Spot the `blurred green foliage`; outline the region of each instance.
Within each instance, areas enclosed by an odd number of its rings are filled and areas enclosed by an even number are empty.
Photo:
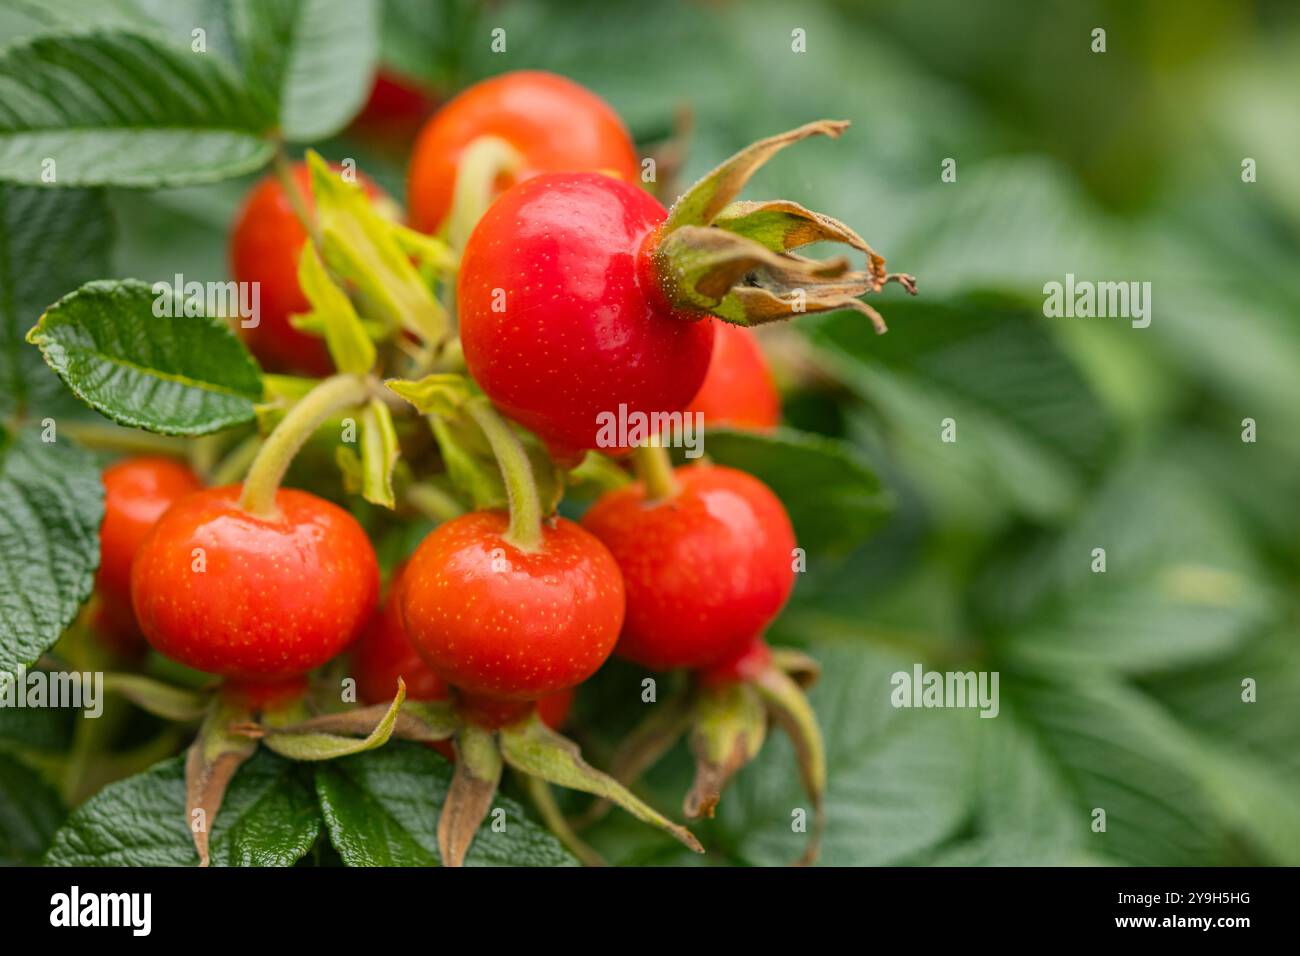
[[[892,287],[875,301],[892,330],[879,340],[847,313],[801,321],[798,335],[768,338],[793,425],[855,444],[897,506],[881,525],[872,500],[862,502],[866,544],[815,551],[770,639],[808,647],[826,671],[813,695],[828,741],[830,768],[825,862],[836,864],[1300,864],[1300,269],[1300,114],[1300,8],[1279,2],[850,2],[469,3],[464,0],[387,0],[383,38],[386,63],[445,96],[480,77],[518,68],[548,68],[586,84],[612,102],[643,145],[669,137],[679,106],[694,115],[686,182],[749,141],[824,116],[853,120],[842,141],[803,143],[758,173],[748,197],[789,197],[846,220],[922,288],[913,302]],[[704,832],[716,851],[701,861],[637,823],[614,814],[587,835],[616,863],[788,863],[803,849],[789,816],[802,803],[790,747],[772,738],[757,763],[741,773]],[[109,193],[118,231],[113,276],[225,278],[225,239],[247,179],[197,188]],[[999,671],[1002,711],[989,721],[971,711],[894,709],[889,677],[919,662],[934,669]],[[1044,318],[1042,286],[1065,277],[1152,283],[1154,321],[1144,330],[1118,319]],[[614,662],[580,696],[578,734],[595,762],[607,753],[643,674]],[[349,156],[400,197],[402,159],[344,135],[324,151]],[[656,805],[675,809],[690,775],[682,747],[645,781]],[[816,508],[822,475],[784,475],[781,491],[796,512]],[[508,51],[492,54],[487,32],[505,27]],[[1107,572],[1092,573],[1093,548],[1107,549]],[[1242,182],[1243,159],[1258,162],[1258,182]],[[956,421],[957,442],[939,440],[944,418]],[[806,31],[807,53],[791,52],[793,29]],[[956,182],[940,181],[943,160],[956,160]],[[1106,29],[1106,53],[1091,52],[1096,27]],[[1243,703],[1243,680],[1257,682],[1257,702]],[[1256,422],[1257,441],[1242,442],[1245,418]],[[1106,811],[1106,832],[1093,831],[1096,809]]]

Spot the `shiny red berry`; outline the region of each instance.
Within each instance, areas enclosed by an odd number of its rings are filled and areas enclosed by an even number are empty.
[[[360,699],[367,704],[381,704],[392,700],[397,691],[399,676],[405,681],[408,699],[426,701],[447,700],[451,695],[451,689],[429,666],[416,650],[405,630],[401,616],[401,589],[404,566],[395,572],[387,595],[352,651],[352,669]],[[563,725],[571,708],[575,690],[570,688],[542,698],[536,704],[538,715],[549,726],[556,730]],[[472,714],[488,724],[499,726],[520,714],[513,709],[521,705],[517,702],[506,701],[506,713]],[[448,741],[438,741],[434,746],[449,759],[453,759],[453,749]]]
[[[96,578],[96,588],[103,597],[130,603],[131,565],[142,542],[159,518],[179,499],[202,488],[201,480],[189,467],[175,460],[162,457],[141,457],[122,460],[106,468],[102,477],[105,492],[103,521],[100,528],[100,563]]]
[[[617,640],[624,613],[624,588],[617,566],[604,546],[579,526],[561,517],[543,526],[541,546],[534,552],[524,552],[504,540],[509,518],[502,512],[481,510],[444,523],[428,535],[411,558],[403,578],[401,605],[405,628],[419,653],[438,676],[460,691],[489,698],[524,701],[538,699],[582,683],[607,659]]]
[[[779,424],[781,409],[780,400],[770,369],[756,338],[750,329],[725,322],[717,322],[712,357],[703,385],[689,405],[687,411],[703,413],[705,424],[724,425],[770,431]]]
[[[511,188],[490,207],[471,235],[461,261],[458,290],[462,342],[469,371],[498,408],[558,448],[583,449],[609,445],[601,426],[611,416],[681,411],[698,391],[708,368],[715,323],[711,316],[673,311],[660,290],[653,256],[665,209],[638,187],[595,173],[541,175]]]
[[[490,136],[504,140],[520,154],[525,165],[510,176],[501,176],[497,186],[502,190],[519,181],[544,172],[601,171],[633,183],[638,177],[638,161],[631,138],[615,112],[598,96],[562,76],[536,71],[516,71],[482,81],[462,92],[436,113],[421,132],[411,157],[408,190],[409,215],[414,228],[433,233],[441,226],[451,206],[459,163],[464,149],[479,137]]]
[[[160,518],[140,548],[132,570],[132,596],[137,617],[149,643],[161,653],[189,667],[243,681],[279,681],[302,674],[333,658],[356,638],[374,610],[379,587],[377,562],[368,537],[351,515],[319,497],[293,489],[277,490],[275,517],[256,516],[239,507],[240,486],[229,486],[189,495]]]
[[[720,466],[697,465],[676,469],[677,494],[648,504],[640,482],[605,494],[583,517],[583,525],[610,548],[623,573],[627,595],[627,616],[616,654],[652,669],[702,668],[727,661],[743,652],[777,615],[793,588],[794,533],[783,505],[766,485],[746,473]]]

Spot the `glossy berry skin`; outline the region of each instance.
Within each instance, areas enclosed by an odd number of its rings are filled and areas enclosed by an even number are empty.
[[[677,495],[647,506],[643,484],[636,483],[606,494],[583,516],[583,525],[610,548],[623,572],[627,594],[627,616],[616,654],[651,669],[705,668],[739,656],[775,617],[792,591],[794,534],[784,506],[762,482],[743,472],[721,466],[697,465],[676,469]]]
[[[487,698],[522,701],[536,700],[581,683],[597,670],[613,650],[624,616],[624,588],[616,563],[605,547],[579,526],[561,517],[543,526],[543,544],[535,552],[525,553],[503,540],[509,521],[503,512],[481,510],[441,524],[425,538],[408,563],[402,590],[402,619],[415,648],[439,677],[460,691]]]
[[[712,357],[703,385],[688,407],[688,411],[702,413],[705,425],[725,425],[764,431],[772,430],[778,425],[781,411],[780,400],[767,362],[753,332],[745,327],[719,321],[716,326]]]
[[[233,277],[239,283],[259,282],[258,325],[250,328],[238,327],[239,333],[264,368],[274,372],[295,372],[318,377],[332,373],[333,367],[324,339],[296,330],[290,323],[290,315],[306,313],[311,307],[298,282],[299,257],[307,237],[277,176],[271,175],[261,179],[248,196],[235,221],[230,240],[230,264]],[[309,167],[304,163],[295,163],[291,172],[309,208],[314,206]],[[372,197],[380,195],[379,189],[359,174],[360,181]]]
[[[160,517],[179,499],[202,488],[202,483],[190,468],[175,460],[162,457],[141,457],[122,460],[106,468],[102,476],[105,492],[103,521],[100,528],[100,563],[96,576],[96,588],[102,597],[129,604],[131,593],[130,581],[132,563],[143,541]]]
[[[300,675],[330,660],[355,639],[375,609],[379,584],[377,563],[369,538],[351,515],[319,497],[294,489],[279,489],[274,500],[279,514],[269,518],[252,515],[238,506],[240,486],[228,486],[188,495],[162,517],[141,546],[132,570],[132,598],[137,617],[148,642],[161,653],[189,667],[246,682],[274,682]]]
[[[406,682],[408,699],[427,701],[445,700],[451,696],[451,689],[429,666],[418,653],[406,632],[401,619],[401,572],[395,574],[387,596],[352,651],[352,671],[361,701],[370,704],[379,704],[391,701],[396,693],[399,676]],[[575,694],[571,688],[540,699],[536,704],[539,715],[548,726],[558,729],[566,719]],[[488,724],[508,723],[508,718],[515,715],[516,702],[506,702],[509,706],[504,714],[486,714]],[[439,742],[438,749],[451,759],[451,748],[448,742]]]
[[[715,322],[711,317],[673,311],[664,300],[655,272],[653,255],[665,209],[642,189],[595,173],[541,175],[511,188],[492,205],[473,231],[463,255],[458,284],[462,345],[470,372],[498,408],[558,449],[588,449],[602,446],[600,415],[616,416],[622,403],[628,413],[680,412],[698,391],[709,365]]]
[[[519,71],[499,75],[468,88],[439,110],[420,133],[411,158],[408,186],[409,217],[414,228],[431,233],[438,231],[451,207],[457,171],[464,149],[476,139],[489,135],[506,141],[523,157],[523,168],[497,182],[501,190],[519,181],[544,172],[601,171],[629,182],[636,182],[640,171],[633,142],[615,111],[593,93],[563,77],[540,71]]]
[[[102,479],[105,491],[104,516],[100,529],[100,562],[95,581],[99,602],[94,623],[99,634],[119,651],[128,652],[142,644],[131,606],[130,578],[132,562],[143,540],[162,514],[181,498],[202,488],[202,483],[190,468],[172,459],[161,457],[138,457],[116,462],[103,472]]]

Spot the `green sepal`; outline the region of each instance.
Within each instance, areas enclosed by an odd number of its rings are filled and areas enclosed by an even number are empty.
[[[665,233],[687,225],[710,226],[722,211],[742,190],[752,175],[774,155],[786,147],[815,135],[824,135],[836,140],[850,124],[846,121],[818,120],[789,131],[769,137],[752,144],[718,165],[690,188],[673,205],[663,226]]]
[[[313,243],[307,242],[303,246],[299,262],[298,279],[303,292],[312,307],[312,316],[323,328],[327,346],[334,364],[339,371],[351,374],[365,374],[371,370],[377,358],[376,349],[347,294],[331,279]]]
[[[776,666],[769,666],[752,683],[771,717],[790,739],[794,746],[802,784],[813,804],[814,826],[801,864],[810,864],[816,859],[825,825],[824,800],[826,785],[826,758],[824,741],[811,703],[793,678]]]
[[[602,797],[620,806],[635,817],[668,833],[696,852],[703,852],[703,847],[688,829],[671,821],[642,801],[611,777],[593,768],[583,760],[576,744],[547,728],[535,711],[523,720],[501,729],[499,735],[501,751],[506,763],[517,770],[556,785]]]
[[[466,401],[476,394],[474,387],[467,377],[458,373],[434,373],[417,380],[391,379],[385,381],[386,387],[410,403],[420,412],[426,414],[436,414],[448,417],[457,415]]]
[[[450,321],[393,231],[392,225],[377,212],[359,185],[344,182],[314,150],[307,152],[321,240],[321,253],[330,270],[341,279],[353,284],[364,301],[368,315],[384,322],[392,329],[405,328],[432,345],[438,346],[450,335]]]
[[[305,720],[294,724],[275,726],[244,724],[236,729],[248,736],[262,740],[269,749],[284,757],[299,761],[329,760],[374,749],[384,745],[393,734],[406,694],[405,684],[399,676],[397,692],[392,702],[385,707],[370,708]],[[364,731],[365,737],[345,736],[337,731],[344,729]],[[376,710],[382,710],[378,720],[374,720]]]
[[[206,713],[210,704],[210,696],[202,692],[174,686],[142,675],[125,673],[106,673],[104,677],[104,692],[118,694],[147,712],[166,720],[186,722],[199,719]]]
[[[393,474],[400,452],[400,448],[391,413],[387,405],[379,398],[372,398],[363,412],[361,421],[362,433],[362,496],[369,502],[391,509],[396,509],[396,501],[393,489]]]

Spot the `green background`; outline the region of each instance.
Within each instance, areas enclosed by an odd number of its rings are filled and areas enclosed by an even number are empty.
[[[807,142],[779,157],[753,179],[747,198],[791,197],[852,224],[897,269],[918,275],[922,295],[907,301],[896,286],[874,301],[892,330],[878,339],[852,314],[812,317],[762,338],[783,384],[788,425],[852,443],[891,493],[895,509],[866,533],[809,543],[808,568],[769,639],[807,648],[825,668],[813,695],[830,751],[826,864],[1300,864],[1300,518],[1300,162],[1300,11],[1285,3],[984,3],[926,1],[883,3],[614,3],[386,3],[383,59],[445,95],[480,77],[518,68],[550,68],[589,86],[616,106],[641,144],[664,139],[683,105],[694,115],[685,182],[748,142],[822,116],[853,121],[842,140]],[[724,796],[717,819],[701,829],[711,854],[699,860],[648,828],[614,814],[588,836],[615,863],[781,864],[798,857],[804,837],[790,832],[790,809],[803,805],[790,747],[775,735]],[[108,194],[117,237],[107,277],[225,279],[225,233],[250,177],[208,186]],[[918,662],[932,669],[999,671],[1002,712],[990,721],[971,711],[894,709],[889,676]],[[1120,319],[1043,317],[1043,283],[1077,278],[1152,283],[1152,326],[1141,330]],[[599,764],[644,675],[613,663],[583,692],[574,735]],[[331,157],[351,156],[397,196],[403,195],[401,156],[343,136],[322,148]],[[651,802],[675,810],[690,776],[682,747],[645,781]],[[823,475],[779,468],[769,477],[794,509],[817,507]],[[6,40],[35,28],[18,7],[2,11]],[[488,31],[506,28],[507,53],[490,53]],[[1093,548],[1106,549],[1107,572],[1092,573]],[[939,440],[943,419],[956,420],[957,442]],[[793,29],[806,31],[807,53],[791,52]],[[940,182],[943,160],[956,160],[956,182]],[[23,860],[36,851],[16,838],[8,854]],[[1242,182],[1244,158],[1257,161],[1257,182]],[[1106,29],[1106,53],[1091,52],[1096,27]],[[1255,421],[1257,441],[1242,442],[1243,419]],[[1244,680],[1256,682],[1257,701],[1242,702]],[[318,795],[342,785],[316,777]]]

